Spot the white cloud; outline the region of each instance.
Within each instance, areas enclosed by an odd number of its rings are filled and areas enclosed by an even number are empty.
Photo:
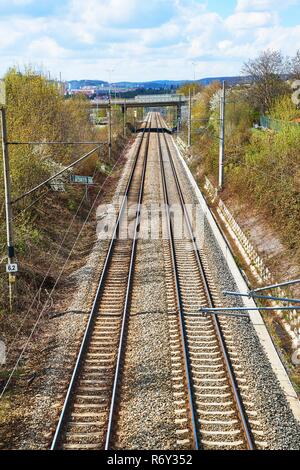
[[[1,30],[0,37],[0,50],[3,50],[10,46],[13,46],[18,40],[18,39],[22,37],[22,32],[18,30],[11,30],[11,27],[4,22],[0,22],[0,32]]]
[[[49,58],[50,59],[59,59],[68,57],[69,53],[64,48],[60,47],[58,43],[53,39],[49,37],[45,36],[31,42],[28,48],[28,53],[33,56],[39,61]]]
[[[262,49],[282,50],[283,53],[287,55],[294,55],[296,51],[299,47],[300,41],[300,25],[297,26],[286,28],[280,26],[272,30],[265,28],[260,30],[255,33],[255,43]]]
[[[37,0],[0,0],[0,5],[2,4],[3,6],[10,5],[20,6],[29,5],[33,3]]]
[[[97,0],[85,0],[84,4],[81,0],[71,0],[70,5],[70,10],[72,18],[77,18],[93,27],[96,24],[119,24],[126,23],[130,18],[137,5],[137,0],[103,0],[100,2]]]
[[[225,41],[220,41],[217,45],[219,49],[223,51],[223,50],[227,50],[233,46],[233,42],[229,40],[223,40]]]
[[[175,22],[171,22],[165,24],[160,27],[147,29],[137,32],[140,38],[140,40],[145,46],[150,47],[160,47],[163,42],[164,46],[173,44],[178,42],[178,40],[181,36],[181,30],[179,25]]]
[[[229,30],[243,30],[263,27],[275,25],[278,19],[276,13],[270,12],[241,12],[230,16],[224,21]]]
[[[276,10],[283,9],[289,6],[298,4],[300,2],[297,0],[284,0],[286,1],[278,0],[238,0],[236,10],[238,12],[257,11],[261,11]]]
[[[16,62],[44,63],[45,67],[55,73],[65,70],[65,78],[108,78],[105,69],[115,68],[113,80],[142,80],[162,78],[193,78],[192,62],[197,62],[197,76],[238,74],[244,61],[266,48],[279,48],[292,56],[300,43],[299,26],[291,27],[282,27],[279,10],[284,6],[300,2],[287,0],[283,3],[275,0],[238,0],[232,14],[224,18],[216,12],[209,11],[209,2],[199,2],[195,0],[154,0],[142,2],[138,0],[84,0],[66,0],[63,9],[47,17],[37,17],[14,14],[0,20],[0,47],[1,55],[0,72],[4,73],[8,65],[12,65]],[[18,2],[29,2],[38,4],[38,0],[10,0],[11,4]],[[0,4],[8,4],[8,0],[0,0]]]

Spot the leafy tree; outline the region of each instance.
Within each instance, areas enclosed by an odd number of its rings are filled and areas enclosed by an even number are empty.
[[[79,206],[83,193],[83,188],[78,185],[69,185],[66,181],[65,192],[52,192],[49,187],[35,193],[14,205],[14,229],[14,240],[17,260],[23,268],[17,284],[18,292],[16,311],[26,311],[37,286],[46,274],[49,264],[49,253],[55,253],[70,223],[75,215],[74,226],[68,234],[64,248],[59,254],[48,275],[47,282],[51,285],[57,274],[58,269],[63,265],[69,252],[66,248],[71,247],[75,240],[82,221],[86,216],[88,208],[88,201]],[[31,141],[103,141],[107,139],[107,128],[97,130],[90,120],[90,102],[80,95],[66,100],[56,83],[49,81],[28,68],[22,74],[16,69],[9,70],[5,77],[7,97],[7,127],[9,140],[26,142]],[[94,147],[90,144],[77,146],[71,145],[13,145],[9,146],[13,199],[35,186]],[[98,152],[77,166],[74,171],[84,175],[92,175],[96,168],[95,180],[100,183],[103,177],[101,168],[105,162],[109,167],[113,162],[107,162],[107,146],[102,146],[100,162]],[[2,158],[0,158],[0,260],[2,267],[6,259],[6,245],[3,166]],[[7,276],[0,276],[0,317],[7,307]],[[122,148],[123,140],[115,139],[113,149],[113,157]],[[90,188],[90,196],[99,190],[95,188]],[[114,125],[114,138],[118,132]],[[11,328],[16,317],[12,316]]]
[[[244,64],[242,71],[245,75],[250,77],[252,86],[249,90],[248,98],[251,104],[262,113],[265,113],[270,110],[275,100],[279,97],[290,91],[288,84],[283,79],[290,69],[287,61],[284,57],[281,52],[268,50],[263,52],[254,60],[250,60]]]
[[[210,84],[203,89],[195,103],[193,107],[193,115],[197,119],[209,119],[210,115],[210,111],[211,101],[214,95],[221,90],[221,86],[220,82],[216,81]]]
[[[300,117],[300,110],[298,110],[296,106],[291,99],[291,98],[288,94],[287,96],[279,97],[274,103],[274,104],[269,113],[271,118],[289,122],[290,121],[292,120]]]
[[[199,93],[203,90],[203,86],[201,84],[193,82],[194,83],[187,83],[180,87],[177,92],[179,93],[177,94],[182,94],[188,97],[190,92],[192,96],[193,96]]]

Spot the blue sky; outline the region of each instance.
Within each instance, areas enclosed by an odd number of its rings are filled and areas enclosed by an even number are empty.
[[[22,66],[31,64],[38,69],[49,70],[54,77],[61,72],[65,79],[95,78],[107,80],[109,76],[108,69],[113,69],[112,81],[128,80],[135,81],[161,79],[192,79],[195,69],[197,78],[210,76],[239,74],[242,64],[249,58],[253,58],[263,49],[281,49],[285,54],[294,55],[300,46],[300,0],[145,0],[0,0],[0,77],[12,65]]]

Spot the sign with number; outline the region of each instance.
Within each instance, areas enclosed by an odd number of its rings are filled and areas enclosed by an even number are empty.
[[[9,273],[14,273],[18,272],[18,265],[16,264],[7,264],[6,267],[6,272]]]
[[[93,184],[93,177],[88,176],[72,175],[71,177],[71,181],[75,183],[91,185]]]
[[[4,80],[0,80],[0,106],[5,106],[6,104],[6,95],[5,84]]]

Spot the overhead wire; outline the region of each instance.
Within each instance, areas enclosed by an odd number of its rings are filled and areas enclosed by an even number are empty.
[[[0,396],[0,400],[2,398],[7,388],[10,383],[13,376],[18,367],[21,360],[25,352],[40,321],[48,305],[48,303],[53,294],[60,279],[68,263],[76,245],[88,221],[97,201],[100,194],[107,180],[114,170],[120,159],[121,155],[115,163],[109,174],[105,179],[95,198],[78,234],[75,240],[67,258],[52,288],[47,300],[45,302],[43,307],[36,320],[23,348],[22,349],[16,362],[15,363],[3,388]]]
[[[12,348],[23,327],[28,316],[32,311],[35,302],[38,298],[45,283],[58,256],[58,255],[62,248],[67,238],[82,206],[84,202],[85,198],[85,193],[81,199],[76,211],[68,227],[60,244],[51,260],[51,262],[45,275],[25,315],[22,320],[22,322],[16,334],[11,343],[8,352]],[[107,180],[111,175],[119,161],[121,157],[120,156],[114,165],[110,172],[106,177],[103,183],[100,188],[96,197],[97,198],[99,194],[102,190]],[[101,170],[96,167],[94,171],[94,175]]]

